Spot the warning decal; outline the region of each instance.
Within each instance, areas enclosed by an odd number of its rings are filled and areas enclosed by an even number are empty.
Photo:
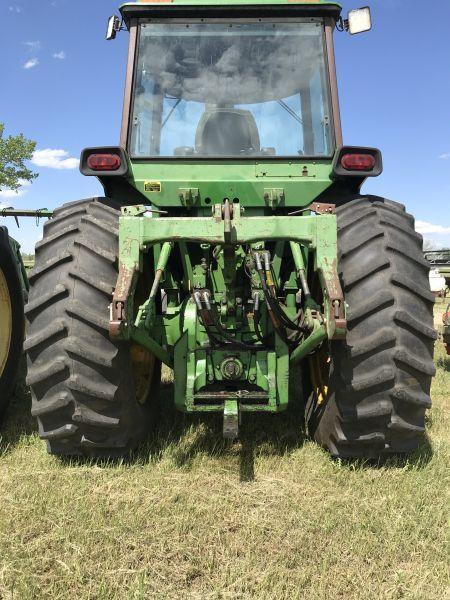
[[[161,182],[157,181],[145,181],[144,184],[144,191],[147,192],[161,192]]]

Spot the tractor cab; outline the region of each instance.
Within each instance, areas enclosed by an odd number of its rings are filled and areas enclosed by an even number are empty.
[[[123,175],[127,179],[128,194],[135,193],[135,202],[147,202],[157,207],[176,207],[202,210],[227,197],[238,199],[246,206],[260,211],[265,208],[306,206],[329,189],[333,182],[335,157],[342,146],[342,139],[333,45],[333,32],[336,27],[354,33],[370,29],[370,9],[353,10],[345,21],[341,17],[341,7],[333,2],[261,1],[220,3],[210,0],[200,4],[183,0],[164,1],[129,2],[121,7],[121,19],[112,16],[108,24],[107,38],[112,40],[120,29],[127,28],[130,34],[129,54],[119,156],[122,168],[116,167],[117,159],[105,157],[96,164],[88,156],[103,153],[102,149],[88,149],[82,156],[82,173],[100,177],[107,195],[124,186]],[[366,177],[379,174],[382,160],[375,151],[365,152],[367,161],[362,167],[351,162],[344,172],[355,190]],[[297,188],[299,180],[306,184],[300,200]],[[104,161],[112,160],[112,168],[103,169]],[[149,178],[149,164],[154,176]]]

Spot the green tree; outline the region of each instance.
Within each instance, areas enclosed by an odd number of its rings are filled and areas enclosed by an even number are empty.
[[[18,190],[21,186],[21,181],[25,181],[30,182],[38,176],[25,166],[25,161],[31,159],[36,146],[36,142],[26,139],[23,134],[12,136],[4,137],[4,123],[0,123],[0,191],[4,189]]]

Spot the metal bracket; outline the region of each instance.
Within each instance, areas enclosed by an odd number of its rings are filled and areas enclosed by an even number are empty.
[[[285,195],[283,188],[264,188],[264,199],[267,206],[273,210],[275,210],[277,206],[281,205],[283,203]]]
[[[224,226],[224,239],[225,243],[230,244],[231,242],[231,221],[233,217],[234,210],[234,206],[230,202],[228,198],[227,198],[222,206],[222,211]]]
[[[313,202],[310,207],[311,211],[316,213],[317,214],[335,214],[336,209],[336,205],[334,204]]]
[[[130,217],[134,216],[139,217],[143,216],[147,213],[168,214],[168,212],[159,210],[143,205],[136,205],[132,206],[125,206],[121,208],[121,215],[124,216]]]
[[[191,207],[195,205],[199,202],[200,197],[198,188],[180,188],[178,191],[180,199],[183,205],[187,207]]]
[[[122,330],[127,318],[126,311],[127,302],[130,296],[133,283],[133,279],[136,271],[133,269],[127,269],[123,266],[120,266],[118,278],[111,305],[110,306],[110,313],[109,334],[111,340],[118,340],[122,339]]]
[[[328,315],[327,313],[329,339],[336,340],[345,339],[347,331],[347,323],[344,296],[337,271],[337,261],[333,261],[331,268],[325,270],[320,268],[319,275],[327,295]]]
[[[223,434],[224,438],[229,439],[236,439],[239,435],[240,416],[239,409],[238,400],[226,400],[224,404],[224,409]]]
[[[149,209],[144,205],[134,205],[132,206],[125,206],[121,208],[121,212],[122,216],[141,216],[145,214]]]
[[[312,204],[305,208],[292,212],[288,213],[288,216],[294,216],[309,211],[314,212],[317,214],[335,214],[336,208],[336,204],[312,202]]]

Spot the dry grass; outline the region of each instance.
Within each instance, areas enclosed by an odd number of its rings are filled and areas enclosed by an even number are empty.
[[[214,419],[204,423],[170,414],[158,437],[129,464],[63,463],[47,455],[23,404],[13,406],[0,447],[0,598],[91,598],[100,599],[127,598],[185,599],[233,598],[384,599],[442,599],[449,593],[447,532],[448,500],[450,362],[439,343],[437,358],[438,372],[433,389],[434,406],[429,418],[428,437],[418,453],[406,460],[393,459],[382,466],[332,461],[321,449],[301,436],[300,424],[286,418],[261,418],[246,429],[243,443],[227,444],[220,439],[220,421]]]

